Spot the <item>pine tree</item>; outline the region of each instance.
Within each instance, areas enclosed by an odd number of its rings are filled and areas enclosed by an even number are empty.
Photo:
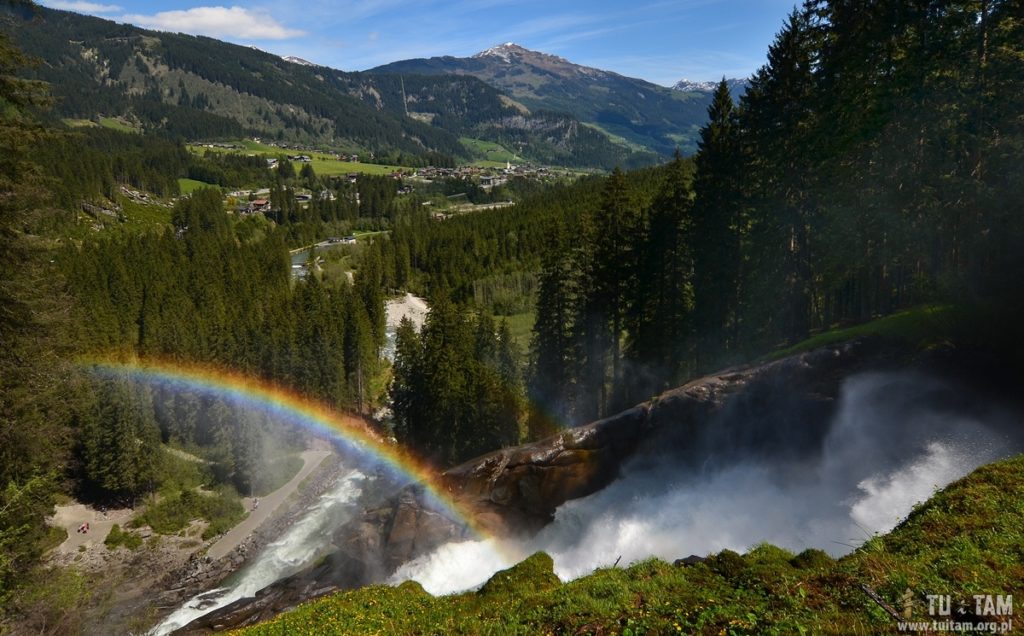
[[[299,176],[305,186],[306,187],[311,189],[315,187],[316,183],[316,174],[312,164],[307,162],[303,164],[302,168],[300,169]]]
[[[375,349],[379,351],[384,342],[386,317],[384,303],[384,283],[381,250],[379,243],[374,241],[365,252],[361,264],[354,277],[354,287],[356,296],[361,300],[368,319]]]
[[[689,251],[694,257],[694,326],[697,336],[698,367],[708,369],[717,357],[733,349],[740,319],[740,299],[742,295],[742,242],[747,228],[742,206],[741,156],[736,114],[728,86],[723,78],[717,87],[708,110],[710,121],[701,129],[694,184],[693,229]]]
[[[277,165],[277,172],[278,176],[281,181],[288,182],[295,179],[296,177],[294,166],[291,161],[283,157],[280,157]]]
[[[345,355],[347,380],[356,408],[362,411],[369,400],[369,384],[375,368],[376,350],[370,319],[362,302],[349,295],[349,304],[345,311]]]
[[[621,342],[624,334],[637,267],[637,254],[635,249],[641,226],[641,218],[638,208],[630,201],[624,175],[616,169],[609,179],[605,189],[600,213],[597,218],[597,239],[594,252],[600,265],[595,271],[595,299],[607,308],[610,329],[609,340],[612,361],[610,382],[616,387],[622,387],[622,351]],[[620,402],[612,408],[622,406]],[[605,404],[603,408],[608,409],[609,405]]]
[[[581,413],[586,420],[604,416],[623,406],[622,359],[622,343],[635,282],[637,253],[635,249],[642,224],[640,212],[631,200],[623,172],[615,170],[605,184],[600,207],[586,226],[585,241],[590,253],[584,266],[584,301],[579,307],[579,317],[574,321],[581,350],[578,361],[582,363],[581,384]]]
[[[752,207],[751,224],[750,274],[747,289],[748,304],[759,309],[761,315],[748,317],[761,333],[750,333],[754,328],[749,325],[744,340],[763,346],[806,339],[813,318],[812,305],[815,296],[813,272],[813,239],[817,230],[817,207],[811,180],[816,173],[811,133],[817,125],[814,109],[813,40],[809,17],[805,12],[793,11],[769,48],[768,63],[756,73],[744,97],[740,120],[747,146],[748,170],[744,184]]]
[[[579,366],[576,357],[578,349],[574,322],[578,314],[577,304],[581,302],[579,284],[580,271],[573,254],[561,231],[557,231],[553,243],[545,254],[541,272],[539,276],[536,315],[531,342],[531,358],[527,391],[531,402],[528,429],[530,439],[540,439],[556,432],[572,420],[572,404],[575,392],[575,371]]]
[[[105,493],[116,496],[137,496],[153,490],[156,484],[160,448],[159,430],[153,417],[152,404],[145,389],[129,387],[122,379],[101,382],[96,394],[96,409],[94,414],[86,420],[82,433],[82,461],[86,478]]]
[[[631,372],[628,381],[628,402],[642,401],[655,392],[681,380],[692,367],[690,345],[692,335],[693,277],[691,199],[692,167],[677,152],[672,163],[668,165],[666,179],[650,211],[648,227],[639,247],[637,282],[631,302],[629,355]]]
[[[422,441],[415,419],[423,402],[421,379],[423,375],[421,342],[413,324],[408,317],[403,317],[396,331],[396,348],[392,382],[390,392],[395,424],[395,434],[398,440],[413,447],[421,446]]]
[[[8,39],[6,28],[21,28],[19,17],[0,16],[6,33],[0,33],[0,227],[0,421],[0,606],[5,605],[13,586],[38,555],[39,539],[44,530],[43,518],[51,512],[52,497],[67,454],[68,426],[77,391],[72,391],[61,357],[68,349],[61,317],[66,313],[62,279],[49,263],[52,257],[35,233],[48,223],[42,211],[47,197],[42,167],[33,161],[33,150],[56,138],[30,114],[51,102],[44,83],[20,79],[15,73],[32,63]],[[31,3],[13,1],[14,9],[31,9]]]

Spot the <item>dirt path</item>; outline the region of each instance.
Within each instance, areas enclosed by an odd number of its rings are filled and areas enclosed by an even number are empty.
[[[325,450],[307,450],[301,454],[304,464],[302,468],[288,483],[265,497],[259,498],[259,506],[256,510],[252,510],[252,500],[248,498],[243,500],[244,504],[251,512],[245,519],[225,534],[207,550],[207,556],[214,560],[219,560],[229,553],[270,517],[275,510],[293,493],[301,482],[331,453]]]
[[[89,546],[102,544],[115,523],[124,527],[134,517],[134,511],[130,509],[109,510],[105,514],[83,504],[71,504],[56,507],[54,516],[49,519],[49,525],[66,529],[69,537],[56,548],[57,552],[66,553],[78,551],[80,546]],[[89,533],[81,533],[76,530],[84,523],[89,523]]]

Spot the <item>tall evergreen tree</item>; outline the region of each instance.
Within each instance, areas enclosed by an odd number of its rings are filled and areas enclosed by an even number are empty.
[[[813,239],[818,228],[817,203],[812,185],[817,152],[814,137],[818,123],[815,114],[814,41],[809,15],[805,12],[793,11],[769,48],[768,63],[757,72],[743,98],[739,120],[743,131],[747,172],[741,185],[747,193],[751,219],[748,284],[746,293],[748,304],[746,332],[742,336],[748,347],[755,342],[762,346],[806,338],[812,323],[815,294]]]
[[[386,317],[384,303],[384,276],[380,241],[374,241],[368,247],[364,253],[360,266],[354,277],[355,294],[362,302],[369,324],[374,343],[377,350],[384,344]]]
[[[414,446],[421,446],[423,441],[421,428],[417,426],[415,419],[423,400],[423,389],[419,382],[423,378],[421,347],[419,337],[411,320],[407,317],[403,317],[396,331],[396,348],[392,384],[390,390],[391,402],[395,420],[395,435],[401,442]]]
[[[572,405],[575,394],[575,371],[578,367],[575,321],[578,314],[577,305],[582,302],[581,273],[569,243],[564,237],[564,230],[557,230],[554,241],[544,256],[543,267],[539,277],[536,315],[531,342],[531,359],[529,367],[527,392],[531,403],[528,426],[529,435],[533,440],[545,437],[556,432],[572,420]]]
[[[579,305],[580,316],[574,321],[578,329],[579,344],[582,348],[579,360],[582,364],[581,389],[582,405],[589,420],[591,416],[601,417],[623,405],[622,387],[622,343],[635,281],[637,238],[642,227],[639,209],[630,198],[624,174],[616,169],[606,182],[600,206],[585,227],[586,244],[591,253],[584,267],[585,302]]]
[[[630,339],[629,348],[630,371],[627,383],[628,402],[640,401],[655,392],[682,379],[691,367],[691,354],[693,295],[693,259],[690,251],[692,244],[691,194],[692,166],[677,153],[667,168],[666,179],[650,210],[648,225],[638,247],[637,278],[632,297],[629,326]]]
[[[697,350],[698,367],[705,369],[712,365],[715,357],[734,349],[740,318],[742,292],[743,256],[742,244],[747,228],[742,199],[742,163],[739,130],[733,100],[724,78],[717,87],[708,110],[709,121],[701,130],[694,185],[693,228],[689,250],[694,259],[694,327],[698,335]]]
[[[156,483],[160,450],[159,430],[153,417],[152,405],[147,389],[129,386],[124,380],[117,379],[101,382],[96,394],[97,404],[95,413],[86,420],[82,433],[82,457],[86,479],[109,495],[134,497],[153,490]]]
[[[61,357],[69,348],[62,322],[68,300],[62,290],[62,279],[49,263],[51,258],[37,232],[48,225],[44,212],[47,195],[41,166],[33,161],[33,149],[53,140],[53,134],[44,129],[31,113],[49,104],[49,95],[43,83],[20,79],[16,74],[32,62],[12,44],[6,34],[0,34],[0,343],[0,466],[0,606],[5,605],[13,587],[39,555],[39,539],[45,530],[44,517],[51,512],[55,487],[67,455],[71,409],[77,400]],[[15,8],[31,8],[30,3],[13,1]],[[21,19],[8,16],[0,16],[0,21]]]

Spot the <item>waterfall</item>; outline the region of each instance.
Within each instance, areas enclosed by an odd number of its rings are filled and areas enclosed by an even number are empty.
[[[412,578],[436,595],[478,587],[496,571],[512,564],[500,555],[512,552],[522,557],[541,549],[553,556],[556,573],[563,579],[576,578],[621,559],[623,565],[652,556],[670,560],[693,554],[702,555],[728,548],[742,553],[763,541],[796,551],[815,546],[839,557],[878,533],[890,531],[916,504],[981,465],[1020,451],[1022,447],[1011,418],[996,409],[950,403],[949,397],[962,394],[944,382],[908,373],[876,373],[847,378],[832,418],[817,422],[781,413],[707,423],[708,433],[675,440],[668,448],[690,445],[685,456],[702,458],[696,467],[672,451],[639,452],[624,466],[620,478],[594,495],[564,503],[556,512],[554,521],[529,541],[495,550],[491,542],[473,541],[450,543],[403,566],[392,578],[393,584]]]

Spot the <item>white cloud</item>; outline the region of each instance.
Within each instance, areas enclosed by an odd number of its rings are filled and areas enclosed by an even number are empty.
[[[50,0],[44,4],[50,8],[88,14],[101,13],[109,13],[121,11],[123,7],[116,5],[101,4],[78,0]]]
[[[159,12],[153,15],[131,14],[122,16],[119,20],[144,27],[162,31],[179,32],[221,38],[239,38],[259,40],[282,40],[306,35],[303,31],[287,28],[279,23],[267,13],[236,6],[230,7],[212,6]]]

